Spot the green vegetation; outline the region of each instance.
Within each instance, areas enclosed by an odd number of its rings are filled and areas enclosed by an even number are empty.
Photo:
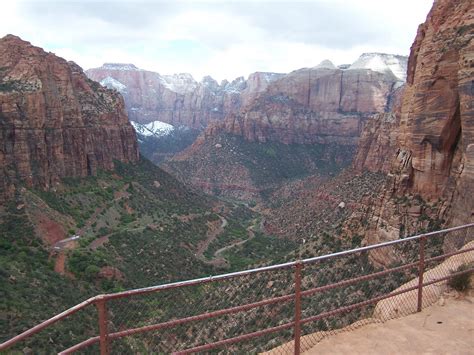
[[[461,274],[454,276],[448,280],[447,285],[448,283],[448,286],[458,291],[463,292],[470,288],[471,280],[473,274],[472,270],[471,272],[467,271],[467,270],[471,269],[474,265],[472,262],[471,264],[463,265],[459,267],[456,271],[456,273],[461,272],[465,272]]]
[[[65,179],[56,192],[30,191],[21,196],[1,214],[0,234],[7,236],[0,241],[0,279],[2,283],[0,312],[7,316],[0,318],[3,340],[95,294],[153,285],[215,274],[222,272],[195,254],[208,235],[208,226],[215,226],[224,219],[228,222],[222,233],[215,237],[203,254],[209,260],[214,259],[216,251],[230,245],[218,255],[228,261],[228,271],[232,271],[319,255],[359,246],[363,239],[358,235],[346,239],[338,237],[343,220],[349,212],[339,211],[333,219],[321,214],[317,219],[328,226],[327,230],[312,226],[319,233],[304,229],[294,235],[310,235],[306,243],[264,234],[259,229],[260,216],[243,205],[230,201],[219,201],[189,190],[169,175],[144,159],[136,164],[117,163],[114,172],[99,172],[97,176],[84,179]],[[162,292],[125,301],[119,300],[110,303],[110,327],[116,330],[193,315],[216,309],[238,305],[293,292],[293,268],[279,272],[257,274],[240,279],[230,279],[220,284],[199,285],[185,290]],[[146,352],[168,353],[178,342],[188,345],[199,344],[224,331],[227,337],[293,320],[293,303],[288,303],[250,311],[162,331],[159,337],[137,337],[133,340],[119,340],[114,345],[122,354],[141,349]],[[303,302],[304,315],[309,316],[364,300],[392,290],[413,276],[412,271],[319,293]],[[51,211],[69,221],[65,227],[68,233],[81,235],[73,249],[62,251],[66,257],[66,271],[72,276],[63,276],[53,271],[54,250],[49,249],[35,236],[37,232],[29,219]],[[375,270],[366,253],[304,267],[303,289],[325,285],[349,277],[364,275]],[[51,346],[44,335],[32,338],[26,345],[33,349],[49,349],[58,350],[96,334],[96,312],[92,306],[88,311],[78,313],[72,321],[61,323],[47,331],[56,342]],[[295,155],[299,148],[256,144],[252,149],[260,151],[247,163],[258,164],[257,156],[267,156],[275,171],[264,176],[261,181],[276,181],[311,172],[304,169],[279,175],[278,169],[291,169],[292,159],[277,159],[283,149],[294,149]],[[305,326],[306,332],[340,327],[371,313],[372,307]],[[291,335],[284,332],[278,335],[232,346],[228,351],[249,353],[269,348]],[[376,176],[362,177],[338,181],[330,192],[338,202],[341,196],[348,196],[346,190],[362,186],[363,181],[376,181]],[[28,195],[39,197],[48,207],[39,211],[28,205]],[[412,245],[396,252],[409,260],[417,257],[417,248]],[[427,256],[436,255],[441,246],[428,243]],[[350,197],[355,201],[364,193],[372,193],[361,188]],[[118,275],[105,277],[102,270],[116,270]],[[430,224],[429,214],[422,222]],[[26,207],[17,209],[20,204]]]
[[[170,161],[165,164],[177,176],[183,181],[189,181],[191,176],[195,179],[209,181],[215,195],[231,195],[222,185],[228,184],[232,185],[236,180],[238,184],[248,185],[267,200],[275,189],[293,180],[307,177],[314,174],[322,176],[334,176],[350,164],[356,147],[334,144],[285,144],[277,142],[267,142],[263,143],[246,141],[242,137],[229,134],[222,134],[216,137],[210,138],[198,152],[184,161]],[[241,174],[243,181],[238,181]],[[208,176],[206,172],[212,172]]]
[[[7,339],[69,307],[99,292],[93,284],[69,279],[54,272],[52,263],[49,259],[47,250],[40,240],[34,237],[34,228],[23,209],[18,212],[14,203],[10,203],[0,215],[0,285],[0,330],[0,341]],[[67,321],[58,324],[45,330],[25,343],[21,344],[19,348],[29,347],[33,349],[48,349],[52,352],[56,352],[68,345],[73,341],[78,342],[96,333],[94,321],[95,311],[78,312],[71,322]],[[60,334],[74,334],[69,340]],[[80,328],[75,324],[83,324]]]
[[[355,148],[347,146],[315,144],[311,145],[295,144],[288,145],[276,142],[271,142],[263,143],[243,141],[242,138],[232,136],[228,138],[241,153],[241,161],[245,167],[249,169],[253,180],[257,186],[264,186],[270,184],[280,183],[291,179],[302,178],[314,173],[325,174],[335,174],[343,167],[349,165]]]
[[[231,270],[235,271],[244,269],[253,264],[266,263],[264,264],[282,262],[284,257],[289,253],[297,248],[297,243],[287,239],[268,236],[260,232],[255,232],[255,237],[234,250],[225,251],[224,255],[229,262]]]
[[[13,90],[16,88],[15,83],[16,82],[1,82],[0,85],[0,92],[12,91]]]

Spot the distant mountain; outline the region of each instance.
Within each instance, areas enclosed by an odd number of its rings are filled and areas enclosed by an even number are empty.
[[[212,77],[206,76],[199,83],[189,74],[185,73],[169,75],[161,75],[155,72],[139,69],[132,64],[105,63],[102,67],[86,70],[87,74],[90,78],[99,82],[103,85],[118,90],[124,97],[130,121],[146,124],[151,122],[159,121],[171,124],[175,126],[185,126],[201,130],[214,120],[222,120],[227,114],[237,111],[257,94],[265,89],[270,82],[279,78],[283,74],[254,72],[246,81],[243,77],[238,78],[231,82],[225,80],[219,84]]]
[[[380,80],[392,83],[394,88],[403,84],[399,71],[406,71],[406,57],[374,53],[376,54],[364,54],[352,65],[336,67],[331,61],[325,60],[311,69],[301,69],[289,74],[266,72],[257,72],[250,74],[248,78],[239,77],[231,82],[224,80],[220,84],[210,76],[206,76],[199,83],[188,73],[165,75],[140,69],[132,64],[106,63],[102,67],[86,70],[87,75],[105,86],[119,91],[124,97],[129,117],[138,133],[149,132],[147,128],[137,125],[162,122],[178,127],[188,127],[198,131],[204,130],[210,123],[229,122],[226,117],[235,117],[256,103],[259,97],[269,96],[266,92],[275,84],[277,88],[282,88],[282,95],[288,93],[302,102],[305,90],[319,97],[320,107],[310,108],[315,112],[328,110],[323,107],[337,102],[342,105],[340,112],[380,112],[391,104],[386,95],[392,89],[382,84],[383,88],[374,87],[373,91],[369,93],[370,97],[358,94],[358,90],[362,92],[366,88],[358,88],[358,82],[353,83],[349,92],[342,92],[342,88],[337,88],[343,80],[345,89],[352,80],[360,80],[360,86],[366,86],[366,81],[378,81],[376,74],[367,74],[369,70],[381,74]],[[146,156],[156,162],[162,160],[153,158],[162,155],[158,150],[153,152],[153,138],[157,146],[164,147],[159,141],[162,133],[146,139],[147,143]],[[189,142],[190,133],[179,129],[173,136],[182,143]],[[315,72],[315,78],[321,76],[329,79],[308,80],[317,86],[313,88],[307,88],[307,80],[302,78],[308,73],[311,77]],[[282,141],[294,140],[290,136],[295,134],[295,129],[288,129],[286,138],[280,137]],[[358,108],[348,108],[348,101],[357,102]],[[368,103],[373,99],[372,108],[361,108]],[[314,125],[308,128],[306,135],[316,129]],[[263,117],[269,113],[264,110],[258,114]],[[356,101],[348,96],[350,92],[357,97]],[[172,143],[168,136],[166,146]],[[179,138],[180,133],[185,133],[185,137]],[[254,130],[260,130],[258,122]],[[328,111],[335,110],[339,110],[334,107]],[[140,139],[141,144],[146,140]]]
[[[406,77],[408,58],[407,56],[396,55],[383,53],[364,53],[347,69],[368,69],[379,72],[384,73],[390,73],[394,75],[399,81],[404,82],[406,81]]]
[[[174,130],[174,126],[170,125],[170,124],[159,121],[154,121],[149,123],[143,124],[138,123],[133,121],[131,122],[137,133],[142,136],[150,136],[161,137],[170,133]]]

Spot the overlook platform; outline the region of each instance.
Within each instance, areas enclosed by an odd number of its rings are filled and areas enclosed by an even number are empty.
[[[458,294],[445,294],[441,301],[417,313],[402,318],[390,320],[382,324],[378,323],[368,324],[350,332],[343,332],[325,339],[309,350],[302,353],[307,355],[320,354],[461,354],[474,354],[474,289],[468,295]],[[301,342],[304,344],[304,337]]]

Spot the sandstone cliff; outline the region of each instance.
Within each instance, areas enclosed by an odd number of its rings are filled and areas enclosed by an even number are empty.
[[[220,129],[232,134],[241,135],[249,141],[278,141],[287,144],[293,143],[306,144],[320,143],[324,144],[333,143],[348,145],[355,145],[362,131],[365,121],[373,114],[386,111],[395,88],[400,85],[400,81],[392,74],[363,69],[342,70],[317,67],[315,68],[297,70],[274,82],[252,102],[240,112],[230,116],[220,125]]]
[[[181,125],[198,129],[204,128],[211,120],[222,120],[228,113],[237,111],[244,105],[252,99],[254,95],[266,89],[270,82],[279,78],[282,74],[258,72],[251,74],[247,80],[241,77],[231,82],[225,81],[219,84],[209,76],[204,77],[201,82],[197,82],[190,74],[161,75],[154,72],[139,69],[131,64],[114,64],[108,63],[99,68],[90,69],[86,71],[88,76],[104,85],[119,91],[124,97],[130,120],[142,123],[148,123],[154,121],[161,121],[177,126]]]
[[[138,160],[138,152],[135,133],[127,118],[122,98],[118,93],[102,87],[97,83],[87,78],[80,67],[30,44],[11,34],[0,39],[0,189],[11,195],[14,183],[21,181],[29,186],[52,188],[63,176],[80,177],[94,174],[98,168],[111,169],[115,159],[125,162],[133,162]]]
[[[411,50],[408,65],[407,84],[403,94],[399,111],[391,122],[374,122],[365,133],[359,147],[359,153],[354,163],[356,168],[367,168],[373,171],[390,171],[384,192],[376,204],[365,217],[369,222],[367,242],[375,242],[396,238],[421,228],[435,228],[444,223],[455,225],[474,221],[474,201],[472,197],[474,190],[474,89],[474,7],[471,0],[439,0],[434,3],[425,23],[420,26]]]

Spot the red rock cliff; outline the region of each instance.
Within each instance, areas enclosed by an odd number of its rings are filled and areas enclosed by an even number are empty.
[[[111,169],[115,159],[125,162],[133,162],[138,160],[138,152],[135,133],[127,118],[122,97],[114,91],[104,88],[87,78],[80,67],[30,44],[11,34],[0,39],[0,189],[11,195],[13,183],[21,181],[29,186],[49,188],[59,181],[61,177],[81,177],[94,174],[98,168]]]
[[[434,4],[424,24],[420,25],[412,47],[408,65],[407,82],[396,118],[392,123],[376,122],[371,125],[374,131],[364,132],[354,166],[389,172],[386,187],[366,219],[369,223],[367,238],[369,243],[387,240],[428,228],[439,228],[439,224],[457,225],[474,221],[474,35],[474,3],[469,0],[437,0]],[[367,155],[375,155],[375,159],[367,159]]]
[[[212,120],[222,120],[227,114],[237,111],[253,98],[255,94],[264,90],[270,82],[278,78],[282,74],[270,73],[252,73],[247,81],[242,77],[230,82],[224,81],[220,84],[207,75],[201,82],[196,82],[190,74],[161,75],[155,72],[139,69],[131,64],[112,64],[108,63],[99,68],[88,69],[86,73],[89,77],[109,87],[114,88],[123,94],[130,120],[142,123],[147,123],[157,120],[175,125],[182,125],[198,129],[206,127]]]
[[[314,68],[297,70],[273,82],[260,94],[238,113],[231,115],[220,125],[220,129],[230,133],[244,136],[248,141],[279,141],[287,144],[294,143],[308,144],[317,143],[335,143],[347,145],[355,145],[362,131],[365,121],[375,113],[385,112],[389,104],[395,86],[400,84],[399,80],[391,74],[381,73],[365,69],[358,69],[346,70],[323,68]],[[215,132],[217,127],[211,127]]]

